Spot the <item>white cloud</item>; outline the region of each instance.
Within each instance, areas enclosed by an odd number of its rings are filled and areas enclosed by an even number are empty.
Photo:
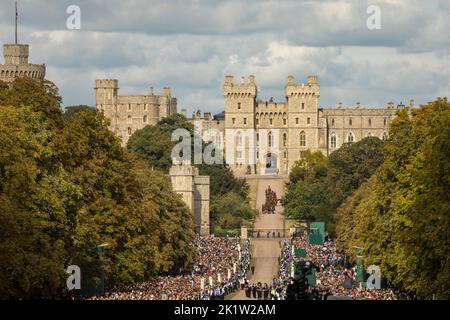
[[[382,30],[369,31],[366,27],[367,7],[372,1],[343,0],[299,1],[295,0],[277,1],[263,0],[243,1],[183,0],[161,1],[77,0],[82,10],[82,31],[65,30],[66,7],[74,2],[66,0],[21,0],[19,39],[31,44],[31,62],[47,64],[48,78],[56,82],[61,89],[66,105],[82,103],[93,104],[93,89],[95,77],[119,78],[122,92],[146,92],[151,85],[158,91],[165,86],[170,86],[181,107],[187,107],[190,112],[197,109],[219,112],[223,108],[222,83],[224,74],[233,74],[237,80],[242,75],[254,74],[263,98],[283,99],[283,89],[288,75],[293,74],[298,82],[304,82],[309,74],[318,74],[322,89],[320,106],[332,106],[341,101],[347,104],[361,103],[381,106],[390,100],[398,102],[412,98],[422,103],[447,94],[449,90],[450,8],[449,2],[444,0],[380,0],[375,3],[381,7]],[[11,42],[13,34],[13,12],[12,1],[1,1],[0,6],[0,29],[9,31],[0,33],[0,43]]]

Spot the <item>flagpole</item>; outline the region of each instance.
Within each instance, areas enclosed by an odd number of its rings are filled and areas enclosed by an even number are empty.
[[[18,26],[18,14],[17,1],[15,1],[15,43],[17,46],[18,42],[18,38],[17,40],[18,36],[17,32]]]

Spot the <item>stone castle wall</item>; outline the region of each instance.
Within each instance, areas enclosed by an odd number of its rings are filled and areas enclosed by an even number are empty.
[[[45,65],[31,64],[28,62],[29,56],[29,46],[22,44],[6,44],[3,46],[4,60],[4,64],[0,64],[0,81],[8,82],[12,82],[15,78],[22,77],[29,77],[36,80],[41,80],[45,79],[46,69]]]
[[[169,116],[177,112],[177,98],[171,97],[170,88],[163,88],[162,95],[155,95],[152,87],[147,95],[119,95],[119,85],[118,80],[112,79],[101,79],[96,81],[95,90],[96,108],[104,112],[105,116],[110,120],[110,129],[118,135],[121,139],[123,147],[127,144],[129,138],[135,131],[143,128],[148,125],[154,125],[164,118]]]

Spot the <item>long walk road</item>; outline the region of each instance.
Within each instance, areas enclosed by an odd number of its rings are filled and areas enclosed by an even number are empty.
[[[263,283],[271,284],[273,278],[277,277],[279,268],[278,259],[281,253],[280,243],[285,239],[281,238],[272,238],[271,234],[269,239],[265,237],[255,238],[251,238],[252,252],[252,263],[255,267],[255,272],[253,276],[249,271],[248,276],[250,284],[259,282]],[[265,177],[258,180],[256,204],[257,209],[261,211],[261,208],[265,201],[265,190],[269,187],[276,192],[277,198],[281,198],[284,193],[284,183],[283,178],[275,177]],[[280,230],[284,229],[284,217],[282,214],[283,210],[282,206],[278,205],[274,214],[260,214],[254,224],[254,229],[265,230]],[[233,297],[233,300],[243,300],[247,299],[242,289],[237,295]]]

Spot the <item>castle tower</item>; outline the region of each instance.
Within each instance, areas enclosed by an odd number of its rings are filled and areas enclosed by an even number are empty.
[[[255,111],[256,105],[257,87],[255,83],[255,76],[249,75],[247,83],[244,77],[241,77],[239,85],[233,82],[233,76],[226,76],[223,88],[225,116],[225,125],[226,135],[225,139],[234,139],[238,135],[242,134],[244,137],[240,146],[235,143],[235,147],[233,151],[227,149],[226,152],[234,152],[233,157],[235,163],[229,163],[233,170],[242,174],[249,170],[248,166],[250,155],[250,150],[253,150],[253,145],[250,149],[250,144],[254,143],[247,137],[246,139],[246,133],[251,132],[247,129],[255,129]],[[226,141],[227,146],[231,145],[231,141]],[[250,168],[253,172],[255,170]]]
[[[25,44],[18,44],[17,39],[17,2],[16,5],[16,19],[15,44],[4,44],[3,48],[4,60],[4,64],[0,64],[0,81],[9,82],[13,82],[18,77],[29,77],[36,80],[43,80],[45,77],[46,69],[45,65],[29,64],[29,45]]]
[[[118,84],[118,80],[112,79],[103,79],[95,81],[95,93],[96,109],[103,111],[104,115],[110,120],[110,129],[117,134],[119,134],[118,122],[119,120],[117,114],[117,99],[119,87]]]
[[[189,164],[182,164],[180,165],[173,165],[170,170],[169,174],[172,183],[173,191],[181,195],[185,203],[193,215],[195,232],[203,236],[210,234],[210,217],[209,213],[210,191],[210,176],[199,176],[199,169]]]
[[[320,94],[320,87],[317,76],[308,76],[306,84],[297,84],[293,76],[289,76],[285,89],[285,94],[287,102],[287,106],[289,117],[289,156],[288,167],[292,167],[296,161],[302,157],[303,152],[309,149],[314,150],[319,149],[319,132],[318,101]]]

